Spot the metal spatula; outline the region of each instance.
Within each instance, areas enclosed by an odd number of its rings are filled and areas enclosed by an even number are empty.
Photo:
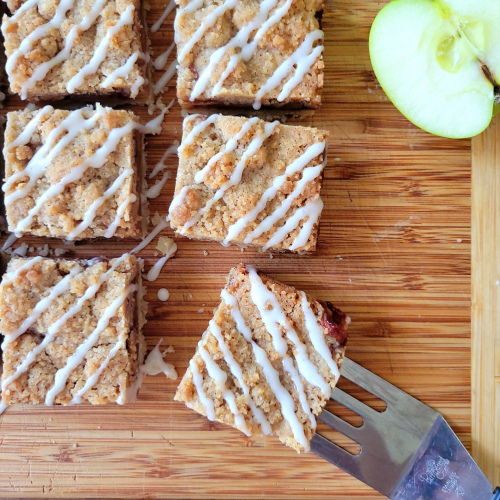
[[[391,499],[398,500],[450,500],[455,499],[478,500],[500,500],[500,488],[493,492],[493,487],[441,415],[422,403],[350,360],[345,358],[341,375],[382,400],[388,405],[384,412],[378,412],[338,388],[333,389],[332,399],[348,408],[363,418],[362,427],[355,427],[325,409],[320,416],[319,420],[361,445],[361,452],[357,455],[351,454],[318,434],[313,437],[310,448],[317,454]]]

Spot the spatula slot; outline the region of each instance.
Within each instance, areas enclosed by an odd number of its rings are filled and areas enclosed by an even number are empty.
[[[353,456],[357,456],[361,451],[361,445],[340,432],[337,431],[331,428],[327,425],[322,423],[323,422],[318,422],[317,428],[316,432],[332,443],[346,452]]]
[[[330,400],[327,404],[325,408],[327,410],[351,425],[352,426],[358,428],[363,425],[363,418],[358,414],[354,411],[334,400]]]
[[[350,395],[367,406],[380,413],[382,413],[386,410],[387,406],[386,402],[379,398],[375,395],[362,387],[351,381],[343,377],[341,377],[337,385],[338,388]]]

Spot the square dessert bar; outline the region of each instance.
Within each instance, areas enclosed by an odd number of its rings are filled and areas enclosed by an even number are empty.
[[[233,426],[248,435],[277,435],[281,441],[299,452],[309,450],[309,443],[315,432],[317,415],[322,411],[339,377],[339,372],[345,353],[347,316],[330,303],[312,299],[304,293],[257,272],[253,267],[240,265],[230,271],[227,284],[221,293],[222,301],[201,340],[176,393],[175,400],[185,402],[188,407],[209,418]]]
[[[6,0],[13,16],[4,16],[2,23],[7,59],[6,68],[12,92],[20,95],[22,99],[34,101],[61,99],[70,95],[81,96],[82,100],[101,96],[117,96],[146,102],[150,100],[150,57],[148,53],[148,40],[140,0]]]
[[[141,281],[141,262],[134,256],[126,254],[119,258],[110,260],[93,259],[88,261],[60,260],[40,257],[30,258],[15,258],[11,260],[0,285],[0,333],[5,336],[3,343],[2,403],[7,404],[21,403],[72,404],[86,401],[96,405],[114,402],[121,404],[134,400],[142,378],[139,368],[143,361],[145,346],[141,331],[144,324],[146,303],[142,299],[144,293]]]
[[[323,10],[324,0],[216,0],[176,0],[178,7],[175,23],[175,35],[178,48],[178,77],[177,92],[180,103],[186,107],[198,105],[228,105],[251,106],[258,110],[262,105],[267,106],[291,108],[319,108],[321,101],[321,92],[323,85],[323,35],[318,20]]]
[[[218,241],[226,245],[232,243],[242,246],[251,245],[265,249],[280,251],[288,250],[303,253],[314,252],[316,248],[319,220],[323,206],[320,196],[323,169],[325,164],[327,132],[312,128],[282,125],[278,122],[269,123],[256,118],[246,118],[216,115],[192,115],[184,120],[182,144],[179,149],[179,164],[174,198],[169,211],[170,223],[177,233],[195,239]]]
[[[143,236],[148,222],[146,197],[142,194],[144,190],[143,167],[143,133],[137,118],[132,112],[108,108],[97,105],[96,109],[88,107],[72,111],[54,109],[50,105],[36,111],[27,110],[8,113],[5,137],[5,181],[4,185],[6,213],[9,230],[19,236],[27,234],[76,240],[101,237],[108,238],[139,238]]]

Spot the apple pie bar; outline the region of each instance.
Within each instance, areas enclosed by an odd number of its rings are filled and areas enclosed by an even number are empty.
[[[142,238],[148,222],[146,197],[142,194],[144,190],[143,161],[143,132],[135,113],[123,110],[115,110],[97,105],[95,109],[90,106],[72,111],[55,109],[49,105],[35,111],[26,110],[8,113],[4,149],[6,177],[4,185],[6,212],[9,231],[21,236],[26,234],[75,240],[94,238]]]
[[[200,240],[218,241],[225,245],[255,246],[265,250],[311,253],[316,250],[319,222],[323,206],[320,194],[326,151],[327,132],[313,128],[283,125],[278,122],[269,123],[257,118],[247,118],[218,115],[191,115],[184,120],[182,144],[179,149],[179,161],[174,198],[169,210],[170,224],[177,234]]]
[[[345,350],[347,325],[349,321],[345,314],[328,302],[314,300],[304,293],[260,273],[251,266],[240,265],[230,271],[227,284],[221,293],[221,302],[200,342],[176,393],[175,400],[184,402],[190,408],[210,419],[230,425],[249,435],[277,435],[281,441],[299,452],[309,450],[309,443],[315,432],[317,415],[322,411],[337,381]]]
[[[115,402],[121,404],[134,400],[142,378],[139,368],[144,359],[145,345],[141,330],[145,322],[145,307],[141,277],[142,262],[132,255],[126,254],[117,259],[59,260],[40,257],[11,259],[0,286],[0,332],[4,337],[3,344],[2,403],[8,405],[16,403],[74,404],[85,402],[100,404]]]
[[[256,110],[263,106],[294,108],[319,108],[321,101],[321,92],[323,85],[323,33],[320,29],[319,20],[324,7],[322,0],[203,0],[176,0],[178,7],[175,23],[175,35],[178,48],[178,77],[177,92],[180,103],[185,107],[200,105],[224,105],[253,106]]]

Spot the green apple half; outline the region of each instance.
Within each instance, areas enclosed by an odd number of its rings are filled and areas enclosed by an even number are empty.
[[[393,103],[411,122],[430,133],[451,138],[462,138],[475,136],[488,127],[493,115],[495,100],[498,96],[500,77],[500,0],[393,0],[379,12],[371,28],[369,44],[371,62],[380,84]]]

